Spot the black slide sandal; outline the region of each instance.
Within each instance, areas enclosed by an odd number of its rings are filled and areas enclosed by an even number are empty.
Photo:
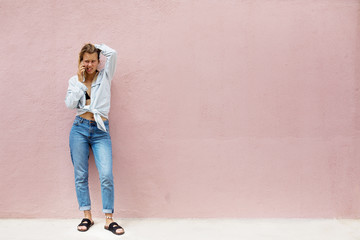
[[[78,228],[77,227],[78,231],[82,232],[86,232],[93,224],[94,226],[94,222],[91,222],[91,220],[86,218],[84,218],[78,226],[78,227],[80,226],[84,226],[87,228],[83,230],[81,230]]]
[[[125,233],[125,231],[121,232],[122,233],[117,233],[116,230],[118,229],[122,229],[124,230],[120,225],[115,222],[113,222],[108,226],[104,226],[105,229],[110,231],[116,235],[121,235]]]

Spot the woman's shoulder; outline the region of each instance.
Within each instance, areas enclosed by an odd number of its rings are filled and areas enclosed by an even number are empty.
[[[77,86],[82,85],[78,79],[78,77],[79,76],[76,75],[72,76],[69,80],[69,85],[72,86]]]
[[[69,82],[74,82],[78,81],[78,77],[79,76],[75,75],[71,77],[70,76]]]

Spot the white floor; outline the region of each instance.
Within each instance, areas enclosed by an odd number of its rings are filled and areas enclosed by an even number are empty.
[[[346,240],[360,239],[360,220],[318,219],[121,219],[117,222],[123,226],[126,232],[125,235],[117,236],[103,229],[103,219],[95,219],[95,224],[88,232],[78,232],[75,226],[79,223],[79,219],[0,219],[0,239],[9,240],[61,240],[86,240],[118,239],[131,240],[181,240],[246,240],[261,240],[265,239],[278,240]]]

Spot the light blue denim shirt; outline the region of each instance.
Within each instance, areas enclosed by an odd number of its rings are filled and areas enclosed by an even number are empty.
[[[117,52],[113,49],[109,47],[104,44],[94,44],[95,47],[101,50],[101,54],[103,54],[107,59],[105,66],[99,73],[97,79],[92,83],[91,90],[91,105],[85,105],[86,103],[85,92],[88,90],[86,86],[78,80],[78,76],[76,75],[70,78],[69,85],[66,96],[65,101],[66,106],[71,109],[77,109],[77,116],[85,113],[90,112],[94,114],[94,118],[96,122],[99,129],[106,132],[106,129],[103,121],[101,117],[108,119],[108,115],[110,110],[110,100],[111,94],[110,90],[111,86],[111,81],[114,75],[116,68]]]

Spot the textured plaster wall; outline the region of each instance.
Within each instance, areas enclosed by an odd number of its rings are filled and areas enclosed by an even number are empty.
[[[0,7],[0,110],[0,217],[78,217],[73,174],[68,145],[68,136],[75,113],[65,107],[64,101],[68,80],[77,71],[77,54],[85,42],[105,43],[117,50],[119,54],[117,70],[112,87],[112,106],[110,116],[110,126],[113,143],[116,198],[115,205],[117,217],[360,217],[360,96],[359,92],[360,34],[359,18],[360,3],[356,0],[253,0],[205,0],[85,1],[50,1],[0,0]],[[92,157],[90,163],[90,184],[94,216],[101,216],[100,187],[96,168]]]

